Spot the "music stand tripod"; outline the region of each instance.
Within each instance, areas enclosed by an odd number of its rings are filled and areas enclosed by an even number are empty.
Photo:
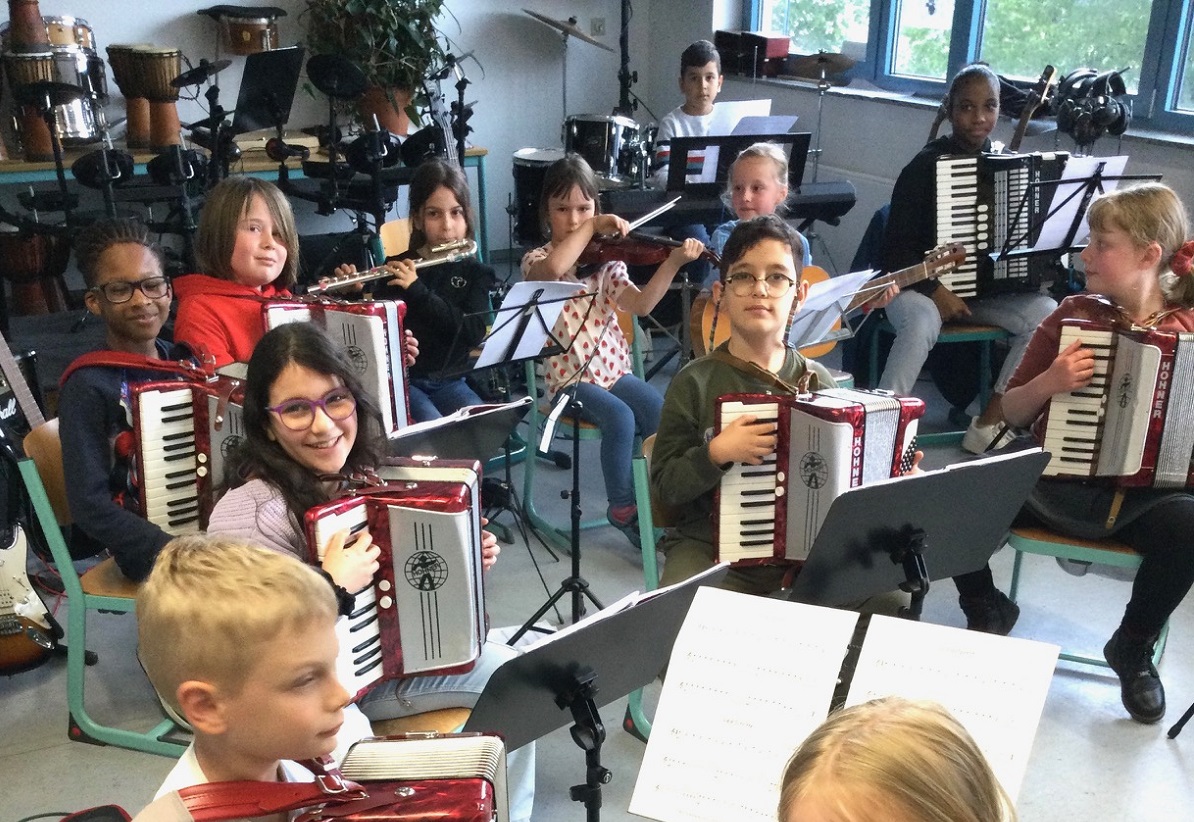
[[[568,300],[585,298],[575,294],[576,283],[519,282],[509,292],[475,367],[479,369],[502,363],[511,363],[564,351],[565,347],[550,332]],[[560,587],[509,640],[512,645],[519,639],[566,594],[572,593],[572,623],[579,621],[584,612],[583,597],[587,595],[598,608],[603,607],[589,589],[589,584],[580,574],[579,442],[580,406],[574,390],[560,393],[554,414],[562,411],[566,400],[572,415],[573,443],[571,501],[571,573],[562,583]],[[536,455],[530,454],[527,459],[535,459]]]

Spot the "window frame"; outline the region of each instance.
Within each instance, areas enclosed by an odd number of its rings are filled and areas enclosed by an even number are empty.
[[[1194,60],[1194,0],[1152,0],[1150,18],[1139,74],[1137,94],[1125,96],[1133,107],[1133,123],[1147,128],[1186,135],[1194,128],[1194,113],[1173,110],[1180,89],[1182,44],[1187,42],[1190,58]],[[884,90],[932,97],[943,95],[946,89],[946,81],[925,80],[899,76],[891,73],[898,0],[871,0],[869,33],[865,58],[856,65],[854,72]],[[947,73],[947,78],[976,58],[980,51],[985,0],[955,0]],[[763,0],[751,0],[743,4],[743,28],[757,32],[761,25]]]

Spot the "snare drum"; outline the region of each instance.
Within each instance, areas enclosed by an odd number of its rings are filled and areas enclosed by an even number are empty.
[[[638,123],[626,117],[587,114],[570,116],[564,122],[564,143],[566,151],[581,154],[599,177],[621,182],[628,176],[623,171],[623,155],[629,156],[632,142],[636,140],[639,130]]]
[[[523,148],[513,154],[513,171],[517,209],[515,221],[515,238],[521,245],[536,246],[546,242],[545,233],[539,217],[539,209],[545,174],[551,164],[565,157],[565,152],[559,149]]]
[[[145,92],[138,82],[139,76],[133,69],[134,54],[138,49],[151,48],[150,44],[114,44],[107,47],[108,62],[111,67],[114,81],[125,99],[127,117],[126,142],[127,148],[147,148],[150,143],[150,123],[149,104],[145,96]]]
[[[45,16],[43,19],[52,48],[80,48],[89,50],[94,53],[95,49],[95,43],[92,29],[86,20],[68,16]]]
[[[237,55],[247,55],[275,49],[279,47],[279,34],[276,18],[268,17],[233,17],[225,14],[219,18],[218,23],[222,43],[229,53]]]

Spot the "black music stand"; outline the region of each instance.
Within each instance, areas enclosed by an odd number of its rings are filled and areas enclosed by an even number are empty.
[[[231,129],[233,135],[259,130],[280,128],[288,121],[302,68],[305,51],[300,45],[249,54],[246,59]]]
[[[446,459],[488,459],[500,453],[505,443],[526,412],[526,408],[532,401],[529,396],[509,403],[468,406],[448,416],[426,423],[417,423],[397,431],[389,438],[389,452],[391,456],[431,455]]]
[[[680,192],[695,197],[720,197],[725,188],[730,167],[742,150],[757,142],[769,142],[789,150],[788,182],[790,191],[798,191],[802,183],[811,137],[809,132],[787,132],[768,134],[741,134],[718,136],[686,137],[673,137],[670,142],[670,159],[668,171],[667,188],[669,192]],[[687,169],[689,153],[706,153],[711,146],[718,149],[715,176],[714,182],[689,182]]]
[[[943,469],[850,489],[833,502],[788,598],[793,601],[838,607],[899,588],[912,594],[912,603],[902,614],[917,620],[931,579],[950,578],[981,569],[1004,540],[1009,528],[1049,460],[1049,454],[1038,447],[1018,452],[979,458]]]
[[[465,732],[495,732],[504,738],[508,750],[516,749],[572,722],[571,738],[586,754],[586,782],[570,789],[571,800],[584,803],[590,822],[600,819],[601,785],[609,782],[613,774],[601,765],[600,752],[606,734],[597,709],[652,682],[668,661],[679,630],[699,586],[719,584],[729,569],[721,564],[676,585],[646,594],[637,602],[609,616],[596,615],[529,649],[526,653],[501,665],[491,676],[464,727]]]

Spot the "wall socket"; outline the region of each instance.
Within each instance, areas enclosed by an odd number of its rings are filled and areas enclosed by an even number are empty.
[[[590,34],[595,37],[605,36],[606,31],[605,18],[601,17],[595,17],[590,19]]]

